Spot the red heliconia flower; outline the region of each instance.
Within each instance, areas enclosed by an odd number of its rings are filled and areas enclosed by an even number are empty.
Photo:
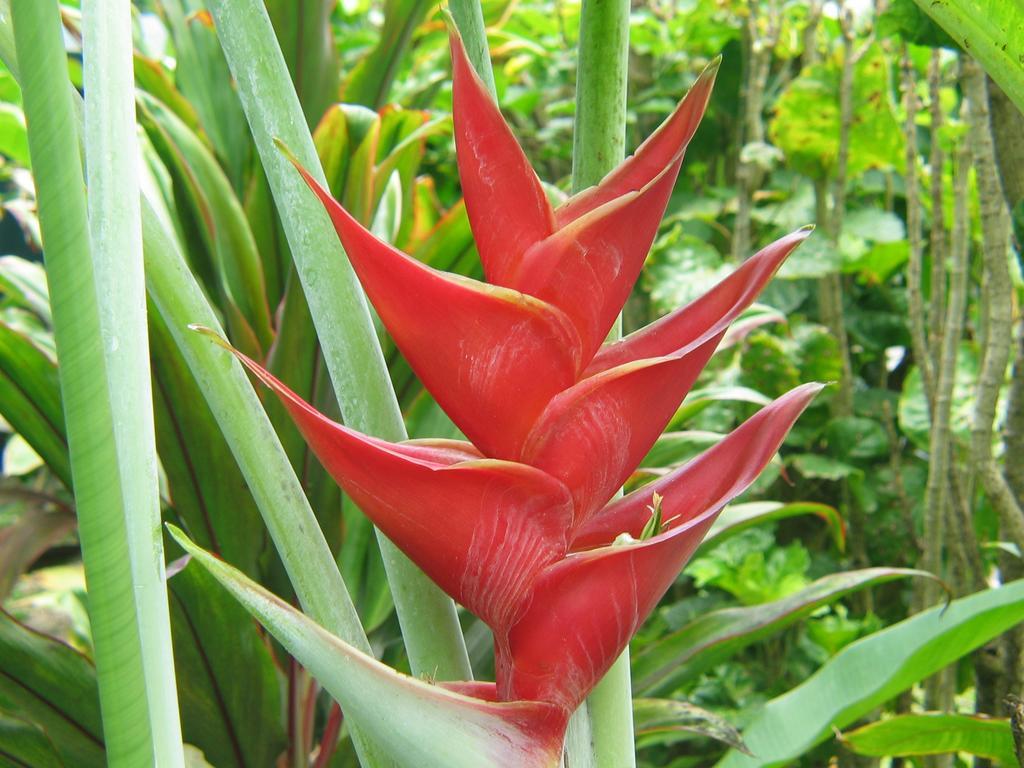
[[[304,177],[325,206],[365,290],[383,322],[421,380],[471,442],[440,440],[391,443],[360,434],[321,415],[253,361],[241,359],[281,398],[315,454],[372,521],[442,588],[493,628],[497,682],[448,685],[485,700],[542,702],[553,707],[561,724],[599,681],[676,577],[726,503],[746,489],[777,450],[790,427],[821,387],[806,384],[777,399],[704,454],[647,487],[608,502],[653,445],[733,321],[748,307],[788,255],[810,232],[800,229],[760,251],[701,298],[618,342],[602,343],[647,258],[684,155],[707,104],[717,64],[708,67],[671,116],[635,153],[600,183],[552,209],[529,163],[466,58],[459,35],[452,33],[453,103],[457,152],[466,208],[489,283],[433,270],[370,234],[300,167]],[[663,529],[640,541],[655,493],[662,498]]]

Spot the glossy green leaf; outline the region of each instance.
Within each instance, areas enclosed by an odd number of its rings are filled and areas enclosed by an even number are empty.
[[[341,704],[347,716],[376,737],[399,766],[430,768],[478,768],[483,765],[499,768],[552,768],[561,762],[561,738],[533,738],[529,732],[541,722],[529,714],[535,706],[528,702],[495,703],[469,698],[400,674],[340,641],[302,614],[245,577],[241,573],[195,546],[177,529],[171,528],[172,534],[211,575],[276,637],[320,682]]]
[[[45,270],[39,263],[9,255],[0,257],[0,289],[5,295],[5,299],[33,312],[48,325],[52,322]]]
[[[67,488],[71,489],[71,478],[64,413],[62,407],[58,373],[56,364],[26,337],[0,321],[0,412],[13,429],[26,440]]]
[[[36,724],[46,733],[65,766],[88,768],[102,768],[106,763],[95,668],[85,656],[61,642],[30,629],[7,614],[0,613],[0,709]]]
[[[298,3],[293,0],[268,0],[266,4],[279,43],[293,80],[308,123],[312,127],[316,125],[329,105],[338,100],[340,83],[338,55],[330,19],[337,0],[316,0]]]
[[[669,699],[633,698],[634,720],[639,749],[656,745],[671,744],[684,738],[701,736],[713,739],[741,751],[746,751],[740,734],[728,721],[716,714],[688,702]]]
[[[1020,3],[1003,0],[915,0],[918,6],[945,30],[955,41],[981,64],[986,71],[1000,86],[1020,110],[1024,111],[1024,10]]]
[[[267,545],[266,532],[251,493],[242,474],[198,384],[160,313],[154,310],[149,315],[157,444],[167,483],[171,505],[179,523],[189,531],[192,537],[254,578],[258,577],[257,563]]]
[[[40,728],[26,721],[0,714],[0,768],[60,768],[64,768],[50,740]]]
[[[645,695],[669,692],[681,684],[694,681],[698,675],[736,654],[741,650],[778,632],[805,618],[821,606],[827,605],[864,588],[911,576],[929,577],[928,573],[908,569],[873,568],[861,570],[831,574],[784,598],[762,605],[724,609],[703,615],[678,630],[647,645],[633,660],[634,690]]]
[[[955,752],[967,753],[993,761],[998,765],[1013,768],[1017,765],[1009,720],[974,715],[943,713],[925,713],[898,716],[882,720],[843,734],[839,737],[846,747],[857,754],[876,757],[934,755]]]
[[[742,736],[756,757],[748,757],[732,751],[716,765],[720,768],[748,768],[789,764],[813,746],[830,737],[834,728],[843,728],[902,691],[1004,632],[1024,619],[1024,579],[993,589],[988,589],[928,610],[855,642],[845,648],[804,683],[769,702],[753,716]]]
[[[828,505],[814,502],[797,502],[785,503],[774,501],[756,501],[729,505],[718,517],[698,550],[699,553],[752,526],[803,515],[816,515],[828,525],[838,549],[843,550],[845,545],[845,527],[838,510]]]
[[[281,687],[270,649],[258,628],[241,606],[221,589],[206,571],[196,568],[186,568],[169,580],[175,652],[184,739],[201,749],[209,763],[220,768],[259,768],[272,765],[286,745],[281,720]]]

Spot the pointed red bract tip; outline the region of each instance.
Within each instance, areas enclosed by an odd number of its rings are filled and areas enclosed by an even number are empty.
[[[712,329],[732,322],[755,300],[785,260],[811,233],[805,228],[786,235],[758,252],[706,293],[685,306],[618,341],[606,345],[598,351],[583,375],[590,376],[634,360],[665,355],[692,343]]]
[[[468,216],[487,280],[493,284],[509,286],[509,278],[528,248],[550,235],[554,229],[553,215],[540,181],[493,100],[470,63],[458,32],[452,28],[449,35],[453,69],[453,116],[458,167]]]
[[[717,59],[707,66],[670,116],[638,148],[635,153],[607,175],[597,186],[586,189],[569,199],[555,211],[556,226],[561,227],[603,204],[630,191],[641,189],[670,165],[676,164],[676,174],[685,149],[695,133],[706,110],[720,63]]]
[[[651,516],[649,507],[653,493],[661,496],[662,517],[668,529],[685,524],[710,508],[720,508],[747,489],[773,457],[796,420],[822,388],[821,384],[806,384],[792,390],[763,408],[715,445],[669,474],[611,503],[580,528],[573,538],[571,548],[575,551],[610,545],[622,532],[638,538]]]
[[[713,353],[720,338],[721,334],[674,356],[646,360],[619,367],[581,382],[557,396],[537,421],[524,447],[521,460],[558,478],[571,490],[574,501],[574,525],[580,525],[602,506],[622,484],[656,440]]]
[[[327,209],[362,285],[395,342],[421,381],[464,434],[487,456],[516,461],[528,429],[552,397],[575,381],[582,365],[579,337],[570,321],[560,309],[516,291],[433,270],[376,238],[344,210],[302,167],[298,169]]]
[[[601,346],[637,279],[656,235],[678,171],[678,164],[671,164],[640,190],[628,192],[587,213],[528,250],[509,282],[509,286],[561,308],[571,320],[581,338],[583,359],[589,361]]]

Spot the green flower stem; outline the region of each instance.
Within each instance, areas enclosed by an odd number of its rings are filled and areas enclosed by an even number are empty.
[[[480,0],[449,0],[448,9],[455,22],[463,41],[469,59],[492,96],[496,98],[496,90],[485,25]]]
[[[68,75],[58,5],[55,0],[13,0],[15,51],[22,65],[22,86],[48,277],[83,559],[88,587],[89,606],[108,764],[112,766],[182,766],[184,762],[177,703],[164,573],[146,323],[135,141],[130,9],[127,0],[93,0],[84,6],[85,80],[90,95],[85,124],[90,193],[88,214],[77,117]]]
[[[584,0],[581,13],[573,154],[572,186],[574,193],[596,184],[624,158],[630,0]],[[627,648],[587,700],[597,768],[628,768],[635,765],[629,656]],[[613,328],[610,338],[617,338],[621,335],[621,317]]]
[[[349,427],[396,442],[407,436],[364,296],[325,211],[273,142],[279,138],[320,183],[327,184],[297,97],[262,0],[212,0],[211,9],[228,63],[238,85],[241,101],[283,221],[302,285],[309,303],[341,412]],[[471,679],[471,670],[453,602],[381,534],[377,533],[413,673],[443,679]]]

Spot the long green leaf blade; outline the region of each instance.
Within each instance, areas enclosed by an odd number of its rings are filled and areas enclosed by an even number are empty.
[[[116,155],[133,157],[134,129],[129,8],[87,7],[86,47],[94,52],[86,82],[95,82],[93,115],[118,127],[91,129],[93,160],[95,228],[91,233],[86,208],[76,116],[69,83],[57,2],[15,0],[12,9],[47,267],[81,539],[89,591],[91,620],[109,765],[182,765],[183,759],[177,711],[161,547],[141,263],[137,212],[132,214],[134,172],[104,164]],[[90,233],[98,244],[95,265],[90,257]],[[109,150],[111,137],[122,143]],[[110,95],[109,104],[96,103]]]
[[[982,65],[988,74],[997,82],[1019,109],[1024,110],[1024,8],[1019,2],[1003,0],[915,0],[918,6],[936,22]]]
[[[315,323],[342,415],[348,425],[363,432],[393,441],[404,439],[405,430],[363,294],[328,219],[327,214],[273,142],[282,141],[321,184],[327,184],[263,2],[256,0],[213,0],[211,7],[226,57],[238,84],[241,100],[284,223],[284,227]],[[380,543],[413,672],[443,679],[470,679],[471,671],[453,602],[383,536]]]
[[[970,715],[943,713],[925,713],[899,716],[883,720],[844,734],[840,737],[845,746],[857,754],[877,757],[934,755],[955,752],[964,752],[995,761],[999,765],[1011,768],[1017,763],[1009,720]]]
[[[856,642],[845,648],[803,684],[767,703],[746,728],[742,736],[755,758],[731,751],[717,764],[717,768],[748,768],[786,765],[831,735],[833,727],[841,729],[900,692],[997,636],[1024,619],[1024,580],[1019,580],[998,588],[986,590],[954,601],[947,607],[933,608]]]
[[[748,646],[801,620],[818,608],[866,587],[910,576],[931,577],[927,572],[906,569],[874,568],[827,575],[795,593],[779,600],[761,605],[724,609],[702,615],[676,631],[648,644],[633,660],[634,690],[645,695],[657,695],[671,691],[682,682],[690,680]]]

